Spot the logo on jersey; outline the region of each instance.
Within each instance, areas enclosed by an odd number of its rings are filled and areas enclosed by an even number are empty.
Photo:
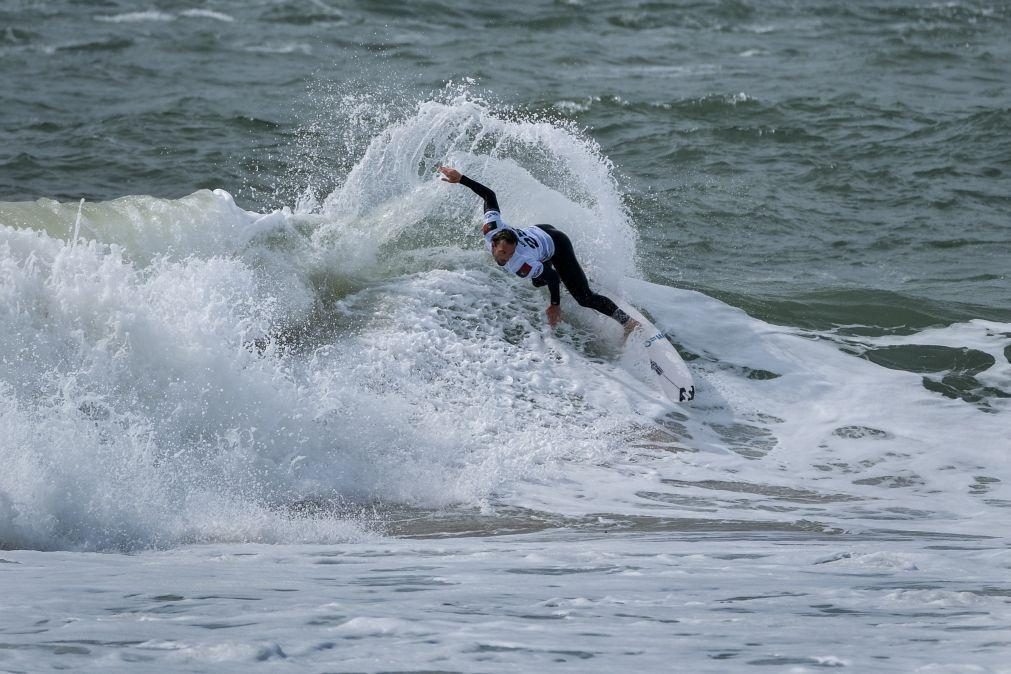
[[[531,264],[525,263],[516,271],[517,275],[523,278],[526,278],[532,269]]]

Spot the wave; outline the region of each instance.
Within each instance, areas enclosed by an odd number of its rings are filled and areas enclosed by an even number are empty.
[[[902,335],[867,336],[775,326],[704,294],[641,282],[636,234],[608,160],[595,144],[570,126],[495,108],[464,93],[450,91],[367,134],[336,189],[317,199],[309,189],[296,206],[262,214],[241,209],[226,191],[201,191],[176,201],[138,195],[97,203],[0,203],[0,454],[0,547],[126,549],[210,541],[325,542],[373,536],[374,502],[425,509],[506,505],[558,513],[693,516],[762,522],[779,518],[808,527],[872,527],[901,518],[906,526],[984,528],[997,517],[1008,476],[1002,446],[1007,399],[985,393],[990,408],[922,386],[923,373],[899,368],[909,356],[889,347],[925,343],[973,350],[970,366],[940,351],[939,364],[995,390],[1009,390],[1006,325],[976,321]],[[519,224],[550,221],[570,234],[594,282],[632,297],[679,343],[700,385],[695,406],[676,409],[617,361],[619,328],[565,301],[568,322],[554,332],[544,327],[544,294],[499,272],[479,246],[477,198],[435,178],[438,163],[452,164],[496,189],[507,220]],[[679,484],[661,481],[654,466],[676,464]],[[975,445],[952,457],[965,428],[972,428]],[[345,120],[361,112],[362,99],[343,98]],[[950,488],[981,476],[986,490]]]
[[[3,317],[0,340],[9,356],[2,371],[4,453],[11,467],[0,480],[0,546],[118,548],[207,540],[327,540],[335,530],[330,520],[308,523],[285,509],[307,498],[376,499],[429,505],[482,499],[515,477],[538,473],[542,463],[579,447],[596,452],[621,422],[605,416],[563,346],[541,339],[541,310],[526,293],[480,264],[474,198],[435,179],[435,162],[452,161],[498,188],[511,218],[539,217],[564,225],[580,242],[626,253],[612,275],[632,265],[632,237],[606,164],[586,141],[551,125],[507,120],[474,103],[461,101],[423,104],[415,115],[371,143],[357,169],[319,208],[258,214],[241,210],[224,191],[202,191],[176,201],[138,195],[84,205],[46,201],[0,204],[0,259]],[[532,174],[567,183],[566,196],[540,183]],[[560,425],[569,441],[561,449],[548,440]],[[487,407],[470,403],[475,398],[498,402]],[[547,201],[517,198],[524,191]],[[576,418],[583,431],[567,430]],[[609,255],[589,255],[599,265]]]

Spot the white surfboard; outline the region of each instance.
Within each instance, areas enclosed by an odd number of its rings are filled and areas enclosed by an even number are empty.
[[[648,365],[648,372],[670,400],[676,403],[683,403],[693,400],[695,396],[695,388],[691,374],[681,356],[663,333],[659,330],[638,311],[626,302],[617,301],[618,306],[640,324],[628,337],[625,343],[625,353],[643,365]]]

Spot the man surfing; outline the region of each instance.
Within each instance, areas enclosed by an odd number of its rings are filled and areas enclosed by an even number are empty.
[[[512,228],[503,221],[495,193],[490,189],[452,168],[439,166],[443,181],[463,184],[484,200],[484,212],[482,232],[485,238],[486,246],[498,265],[523,278],[529,278],[535,287],[549,286],[550,303],[546,310],[549,325],[555,326],[561,321],[560,296],[560,283],[564,285],[580,306],[592,308],[624,325],[626,337],[639,323],[632,319],[609,298],[591,291],[586,277],[576,257],[570,240],[564,233],[550,225],[544,224],[522,228]]]

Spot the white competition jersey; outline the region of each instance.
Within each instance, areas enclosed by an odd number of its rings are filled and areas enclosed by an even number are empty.
[[[518,241],[515,252],[508,262],[504,265],[505,269],[523,278],[536,279],[542,272],[544,267],[543,263],[551,258],[555,252],[554,242],[548,234],[537,226],[532,226],[520,229],[511,227],[502,220],[500,212],[492,210],[485,212],[483,230],[486,242],[486,248],[490,252],[492,248],[492,237],[498,232],[505,229],[511,230],[516,234]]]

